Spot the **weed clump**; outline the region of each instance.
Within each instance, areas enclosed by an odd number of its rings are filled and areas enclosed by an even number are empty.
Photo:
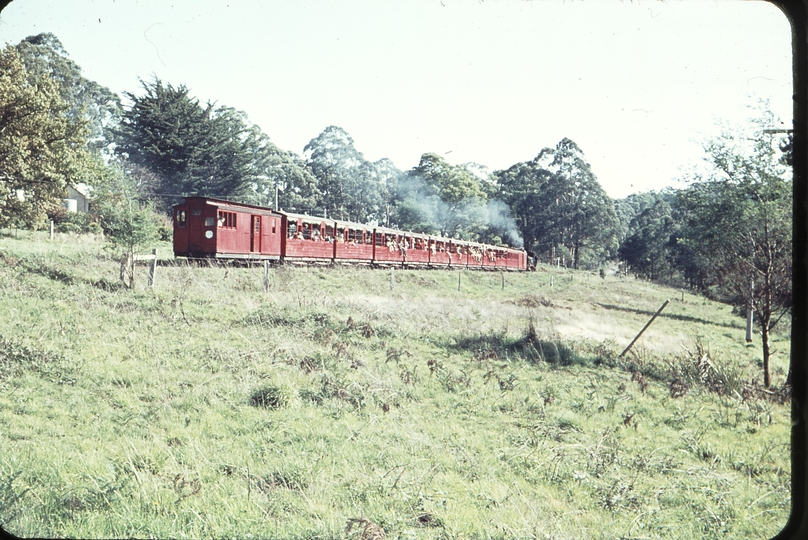
[[[386,538],[386,534],[383,528],[377,524],[363,517],[364,518],[351,518],[347,520],[346,530],[345,533],[351,538],[355,538],[359,540],[383,540]],[[354,525],[356,525],[357,529],[354,529]]]
[[[42,378],[59,383],[74,383],[75,379],[68,376],[71,370],[68,360],[61,354],[27,347],[14,340],[5,339],[0,336],[0,382],[22,376],[25,372],[36,373]]]
[[[305,474],[301,471],[293,468],[292,470],[276,471],[264,476],[259,483],[259,489],[266,492],[278,487],[293,490],[300,491],[305,490],[308,486],[308,482]]]
[[[288,405],[290,400],[289,393],[280,387],[271,385],[257,389],[251,396],[249,402],[251,406],[273,409],[279,409]]]
[[[523,296],[516,300],[512,301],[513,304],[529,308],[548,307],[552,307],[553,303],[545,297],[538,295],[532,294],[528,294]]]

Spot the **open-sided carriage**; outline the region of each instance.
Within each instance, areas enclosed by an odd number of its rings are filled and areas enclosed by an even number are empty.
[[[380,227],[272,210],[267,208],[204,197],[187,197],[183,203],[174,207],[174,254],[183,257],[253,260],[272,260],[284,262],[310,264],[367,264],[379,266],[425,268],[464,268],[520,271],[527,269],[527,256],[524,251],[503,246],[495,246]]]

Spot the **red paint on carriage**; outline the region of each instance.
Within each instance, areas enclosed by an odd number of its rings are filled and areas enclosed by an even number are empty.
[[[306,262],[310,261],[323,262],[330,262],[335,258],[334,221],[316,217],[286,213],[282,213],[285,217],[286,227],[284,260]]]
[[[336,230],[335,237],[335,260],[339,262],[369,264],[373,261],[372,228],[362,225],[354,223],[339,221],[335,221]]]
[[[187,197],[183,203],[174,207],[174,251],[176,256],[256,260],[269,259],[299,262],[331,263],[338,262],[415,267],[527,270],[527,256],[524,251],[502,246],[498,247],[417,233],[277,211],[257,206],[203,197]]]
[[[176,256],[200,257],[279,259],[282,254],[282,245],[280,235],[283,216],[268,209],[256,206],[233,203],[226,201],[201,197],[187,197],[183,203],[174,207],[174,251]]]

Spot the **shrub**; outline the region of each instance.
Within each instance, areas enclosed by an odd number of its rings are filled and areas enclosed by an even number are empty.
[[[270,385],[258,389],[254,391],[249,400],[249,404],[256,407],[261,407],[271,409],[278,409],[288,405],[290,398],[288,392],[284,389],[275,385]]]

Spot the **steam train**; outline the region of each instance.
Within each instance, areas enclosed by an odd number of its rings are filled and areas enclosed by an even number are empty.
[[[411,268],[461,268],[491,270],[523,271],[527,269],[528,257],[524,250],[478,243],[375,226],[273,210],[268,208],[205,197],[189,197],[173,208],[173,247],[175,256],[194,258],[253,261],[267,260],[287,263],[320,264],[344,263]]]

